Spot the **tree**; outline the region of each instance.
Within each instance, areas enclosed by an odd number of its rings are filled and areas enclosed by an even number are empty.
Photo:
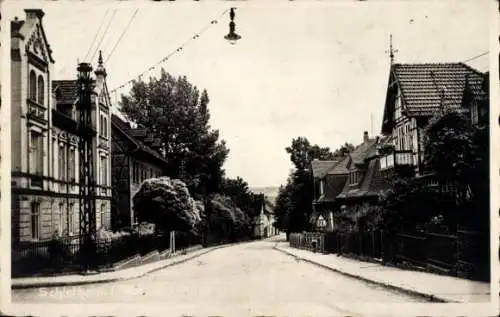
[[[175,179],[171,179],[168,177],[162,177],[146,180],[142,183],[140,188],[133,198],[134,210],[140,222],[149,222],[155,224],[155,229],[165,232],[173,230],[186,231],[195,231],[202,219],[203,210],[200,203],[197,203],[191,196],[186,186],[182,181]]]
[[[352,152],[355,148],[353,144],[345,142],[343,146],[342,144],[339,148],[333,152],[333,156],[336,157],[343,157],[347,155]]]
[[[484,226],[488,223],[489,204],[489,130],[485,127],[470,127],[467,118],[462,114],[452,110],[444,110],[431,119],[426,129],[425,148],[425,167],[430,171],[434,172],[441,184],[452,182],[457,185],[457,204],[464,222],[471,225]]]
[[[287,233],[300,231],[309,229],[310,224],[308,220],[312,212],[313,188],[313,179],[311,167],[311,163],[313,159],[328,160],[334,160],[334,155],[330,151],[328,147],[321,147],[318,145],[311,145],[307,138],[303,137],[292,139],[292,144],[284,150],[288,153],[295,168],[291,173],[286,186],[281,188],[277,200],[275,208],[278,219],[277,224],[281,230],[286,230]]]
[[[208,93],[204,90],[200,95],[198,88],[189,83],[185,76],[176,79],[162,69],[160,78],[150,78],[148,83],[141,80],[133,82],[129,95],[121,95],[121,108],[126,117],[148,131],[153,137],[161,139],[161,151],[171,167],[170,176],[182,179],[193,194],[203,195],[218,192],[224,173],[222,167],[229,152],[224,141],[219,139],[219,131],[211,128],[209,123],[210,115],[208,107],[209,101]]]
[[[211,235],[219,239],[225,239],[236,240],[249,237],[252,229],[252,219],[235,204],[230,197],[218,194],[215,194],[209,202],[209,206],[207,214],[207,220]]]
[[[260,208],[261,199],[259,195],[252,193],[247,182],[240,177],[235,178],[237,179],[224,178],[221,185],[221,193],[230,197],[235,204],[241,209],[250,217],[252,218],[258,215]]]

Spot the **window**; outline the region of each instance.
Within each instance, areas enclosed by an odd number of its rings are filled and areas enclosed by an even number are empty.
[[[42,135],[36,131],[32,131],[30,135],[30,151],[29,155],[30,171],[31,174],[39,175],[43,175],[43,152]]]
[[[324,180],[321,180],[320,183],[320,196],[324,195]]]
[[[37,90],[36,86],[37,84],[36,75],[34,71],[32,69],[29,76],[29,99],[36,101],[37,95]]]
[[[55,138],[53,139],[52,140],[52,147],[51,164],[51,171],[52,175],[50,176],[54,177],[56,176],[55,169],[56,154],[57,146],[57,142]]]
[[[40,75],[39,74],[38,81],[38,85],[37,98],[37,102],[42,105],[44,105],[44,81],[42,76]]]
[[[62,203],[59,204],[58,217],[58,231],[59,235],[61,235],[63,234],[64,218],[63,220],[64,210],[64,204]]]
[[[66,179],[66,156],[65,147],[62,143],[59,148],[59,157],[58,161],[59,173],[59,179],[65,181]]]
[[[73,148],[71,148],[69,152],[68,165],[68,180],[71,181],[75,181],[76,177],[75,179],[75,149]]]
[[[101,185],[107,185],[107,158],[103,156],[102,158],[101,156],[101,162],[100,167],[101,177],[100,175],[101,181]]]
[[[105,117],[103,117],[104,122],[103,129],[103,133],[104,137],[107,137],[107,118]]]
[[[99,135],[103,136],[102,135],[103,121],[103,117],[101,114],[99,118],[100,119],[99,122],[100,131]]]
[[[105,223],[106,222],[105,219],[105,215],[106,205],[104,204],[101,205],[100,214],[100,227],[102,228],[106,228]]]
[[[32,202],[31,205],[31,212],[30,217],[31,223],[30,221],[31,227],[31,238],[36,240],[39,239],[40,231],[40,203],[38,202]]]
[[[73,234],[74,230],[74,219],[73,221],[74,204],[72,203],[70,204],[69,205],[67,211],[67,215],[66,219],[67,221],[66,225],[68,229],[68,234],[71,235]]]
[[[358,179],[359,173],[355,171],[356,172],[351,172],[349,176],[349,181],[350,185],[354,185],[358,183]]]

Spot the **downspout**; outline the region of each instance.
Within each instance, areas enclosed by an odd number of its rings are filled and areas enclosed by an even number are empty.
[[[417,133],[417,159],[418,163],[417,170],[417,174],[420,175],[421,163],[422,165],[421,158],[421,150],[420,143],[421,145],[420,134],[420,128],[418,122],[416,127]]]

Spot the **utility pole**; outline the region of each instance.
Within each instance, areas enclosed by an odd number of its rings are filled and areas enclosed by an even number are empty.
[[[94,85],[94,81],[91,77],[92,68],[89,63],[80,63],[78,67],[78,78],[77,82],[78,98],[77,106],[78,114],[79,154],[79,209],[80,237],[81,267],[84,272],[95,268],[96,261],[96,242],[97,238],[96,227],[96,197],[95,184],[93,142],[96,132],[92,125],[92,98]]]

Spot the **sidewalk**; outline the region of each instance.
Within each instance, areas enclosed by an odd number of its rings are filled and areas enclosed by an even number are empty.
[[[226,245],[222,245],[199,249],[186,254],[178,253],[166,259],[134,267],[119,270],[88,275],[75,274],[71,275],[44,277],[14,278],[11,279],[11,288],[16,289],[45,287],[66,286],[73,285],[90,284],[110,282],[138,278],[155,271],[190,260],[217,249],[233,245],[232,243]]]
[[[288,242],[277,242],[275,248],[277,250],[302,260],[345,275],[414,295],[423,296],[433,301],[441,302],[462,303],[473,302],[477,303],[490,301],[490,287],[489,283],[480,282],[422,272],[405,270],[393,267],[384,266],[380,264],[360,261],[332,254],[328,254],[314,253],[310,251],[290,247]]]

